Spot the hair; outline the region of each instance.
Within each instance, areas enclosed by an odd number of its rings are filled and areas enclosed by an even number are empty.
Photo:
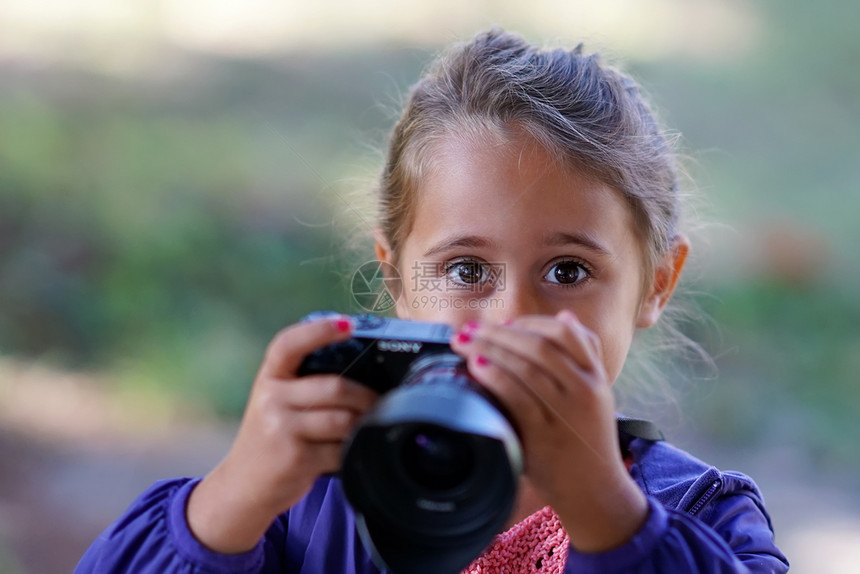
[[[572,50],[559,49],[545,50],[530,44],[520,36],[494,28],[443,54],[410,92],[403,113],[392,131],[387,158],[378,187],[378,225],[396,260],[411,229],[419,186],[430,165],[436,143],[454,134],[502,134],[523,130],[565,167],[591,176],[619,191],[631,209],[637,234],[643,248],[645,277],[650,277],[659,260],[671,247],[678,230],[680,210],[677,157],[634,80],[602,62],[597,54],[584,55],[581,44]]]

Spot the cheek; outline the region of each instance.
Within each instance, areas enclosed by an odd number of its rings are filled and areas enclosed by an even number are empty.
[[[603,363],[610,382],[614,383],[621,371],[626,360],[632,340],[632,334],[620,333],[607,339],[601,338],[603,350]]]
[[[446,323],[456,327],[476,318],[473,314],[468,311],[456,297],[447,292],[442,278],[439,278],[430,266],[423,266],[414,258],[404,257],[400,259],[401,264],[400,271],[402,283],[402,290],[396,302],[396,313],[398,318],[434,322]]]
[[[596,334],[600,342],[602,353],[602,362],[610,381],[614,383],[621,371],[626,360],[635,332],[635,306],[622,299],[615,299],[598,306],[599,310],[612,309],[611,312],[596,313],[587,324],[583,318],[584,324]]]
[[[397,303],[396,309],[398,318],[422,321],[445,323],[457,328],[470,321],[479,320],[477,314],[466,307],[456,305],[457,300],[434,293],[419,292],[415,293],[405,289]]]
[[[614,310],[605,316],[607,336],[601,338],[604,347],[604,365],[613,384],[621,371],[629,353],[636,332],[641,303],[640,274],[631,272],[620,284],[611,301],[606,303]]]

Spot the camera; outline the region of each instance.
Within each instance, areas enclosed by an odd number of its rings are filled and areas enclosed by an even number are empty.
[[[371,315],[352,315],[355,328],[351,339],[317,350],[305,358],[297,374],[336,373],[365,385],[383,395],[375,407],[363,417],[346,443],[339,475],[345,496],[355,511],[359,534],[378,566],[400,574],[460,572],[487,546],[504,525],[512,510],[523,463],[522,449],[516,429],[503,407],[468,374],[464,360],[449,349],[450,327],[443,324],[392,319]],[[318,311],[304,318],[308,321],[341,314]]]

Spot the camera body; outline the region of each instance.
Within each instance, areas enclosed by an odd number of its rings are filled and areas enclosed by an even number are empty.
[[[367,386],[383,396],[374,408],[363,417],[345,444],[340,473],[344,494],[355,512],[361,538],[380,568],[403,574],[459,572],[469,564],[503,527],[512,510],[523,463],[522,450],[515,428],[503,407],[470,376],[462,358],[452,352],[448,343],[453,330],[445,324],[401,320],[369,315],[352,316],[355,327],[351,339],[314,351],[305,358],[297,374],[336,373]],[[341,314],[319,311],[304,318],[308,321]]]
[[[400,385],[412,364],[424,356],[450,352],[448,342],[453,330],[445,324],[391,319],[368,314],[350,316],[355,327],[350,340],[315,351],[307,356],[298,372],[300,376],[316,373],[336,373],[365,385],[380,394],[384,394]],[[306,321],[341,315],[337,313],[322,311],[305,316]]]

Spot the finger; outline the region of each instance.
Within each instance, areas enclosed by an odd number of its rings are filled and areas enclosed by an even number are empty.
[[[291,426],[296,436],[310,442],[322,442],[341,441],[349,435],[360,417],[357,413],[346,409],[319,409],[303,411],[295,413],[294,418],[291,422]]]
[[[475,339],[468,352],[469,356],[476,355],[481,355],[494,365],[508,372],[511,379],[524,386],[538,398],[545,402],[556,401],[561,394],[561,385],[545,367],[538,364],[533,357],[527,357],[522,355],[517,351],[499,344],[491,338],[481,336]],[[524,334],[519,334],[521,338]],[[556,350],[556,355],[560,354]]]
[[[261,375],[274,378],[286,378],[295,376],[296,372],[304,358],[310,353],[325,346],[348,339],[353,329],[352,323],[347,316],[332,318],[326,318],[310,322],[296,324],[282,330],[274,337],[267,348],[261,369]]]
[[[556,314],[556,319],[565,322],[574,332],[579,334],[587,343],[593,357],[602,358],[602,342],[595,332],[585,326],[571,310],[564,310]]]
[[[580,368],[588,372],[594,372],[598,367],[602,356],[599,350],[599,341],[596,336],[580,322],[572,312],[565,310],[553,317],[549,316],[527,316],[519,318],[512,324],[510,328],[530,331],[539,334],[552,342],[566,354],[574,359]],[[496,327],[497,331],[503,327]]]
[[[544,393],[564,393],[572,378],[582,378],[585,373],[570,355],[568,350],[546,335],[536,331],[516,327],[488,326],[472,332],[471,337],[475,341],[473,346],[483,348],[479,345],[488,345],[501,348],[505,351],[499,358],[503,364],[507,364],[528,384],[546,383]],[[461,344],[459,338],[454,345]]]
[[[299,409],[313,409],[346,408],[361,413],[371,408],[379,400],[379,395],[368,387],[356,382],[337,375],[311,375],[287,382],[280,381],[275,382],[286,386],[285,392],[289,392],[284,400],[291,407]]]
[[[548,396],[540,392],[536,386],[524,384],[516,374],[501,364],[504,361],[510,361],[511,354],[495,346],[496,351],[487,359],[481,360],[482,354],[469,359],[470,373],[509,410],[518,426],[522,437],[526,443],[535,440],[544,441],[548,429],[562,430],[574,437],[592,453],[603,459],[593,440],[589,440],[589,433],[581,420],[570,420],[565,415],[569,408],[558,394]]]
[[[517,374],[503,364],[498,348],[494,349],[486,348],[483,353],[477,352],[471,353],[467,359],[467,364],[470,374],[496,398],[508,411],[514,418],[521,431],[550,421],[554,415],[547,406],[547,399],[533,386],[527,384],[519,378]]]
[[[598,343],[592,343],[591,337],[597,338],[585,328],[571,316],[573,324],[549,317],[534,317],[524,318],[524,322],[510,327],[491,326],[476,333],[477,340],[485,340],[505,349],[506,353],[501,355],[500,360],[504,361],[511,356],[518,356],[534,365],[533,369],[542,370],[555,385],[556,393],[550,404],[556,404],[566,400],[574,400],[581,405],[596,405],[603,400],[611,385],[606,375]],[[573,358],[574,351],[582,353],[591,358],[585,367]],[[546,390],[542,396],[546,396],[550,391]]]

